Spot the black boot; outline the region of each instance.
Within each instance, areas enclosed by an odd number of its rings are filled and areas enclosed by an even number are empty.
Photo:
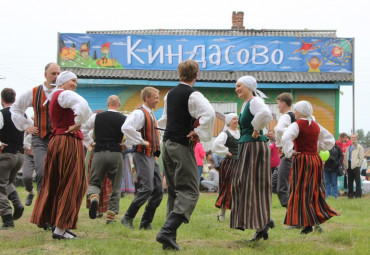
[[[17,219],[21,218],[22,215],[24,210],[24,207],[20,199],[17,191],[15,190],[10,194],[8,195],[8,199],[13,203],[14,211],[13,216],[13,220],[17,220]]]
[[[10,228],[14,228],[14,224],[12,215],[10,214],[2,216],[1,216],[3,223],[1,227],[0,226],[0,230],[5,230]]]
[[[269,223],[266,225],[264,229],[259,231],[257,230],[254,235],[253,235],[251,239],[247,240],[247,242],[255,242],[261,239],[262,237],[265,240],[269,239],[268,238],[268,232],[269,228],[274,228],[275,226],[274,221],[271,219]]]
[[[170,213],[161,229],[156,238],[157,242],[163,244],[163,249],[165,249],[180,250],[181,248],[176,242],[176,232],[178,228],[184,221],[183,216],[180,215],[172,212],[173,213]]]
[[[133,222],[133,218],[130,218],[127,213],[126,211],[126,213],[122,219],[121,218],[121,223],[126,227],[132,229],[134,229]]]
[[[145,209],[145,211],[142,217],[140,225],[140,229],[148,230],[152,229],[152,225],[151,224],[153,220],[155,212],[157,207],[147,205]]]
[[[95,219],[97,215],[98,206],[99,202],[99,196],[96,194],[92,194],[94,195],[91,195],[89,199],[90,199],[91,203],[89,210],[89,215],[90,219]]]
[[[132,229],[134,229],[133,223],[133,219],[134,219],[137,213],[140,208],[133,203],[132,202],[124,216],[121,220],[121,223],[126,227]]]
[[[32,203],[34,196],[34,194],[33,193],[29,193],[25,201],[25,205],[28,206],[30,206]]]

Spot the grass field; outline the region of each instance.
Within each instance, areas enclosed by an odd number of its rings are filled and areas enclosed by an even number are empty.
[[[261,240],[253,245],[248,245],[242,241],[250,238],[253,234],[253,230],[242,231],[229,228],[229,210],[225,222],[219,222],[216,217],[218,210],[213,205],[218,194],[212,193],[202,193],[189,224],[183,224],[178,231],[178,243],[183,248],[178,254],[333,254],[370,254],[370,200],[370,196],[366,195],[361,199],[354,199],[350,200],[345,197],[329,198],[328,203],[343,215],[332,218],[322,226],[326,232],[322,234],[316,233],[303,236],[298,229],[292,230],[285,229],[283,223],[286,211],[280,206],[277,196],[273,194],[272,214],[276,227],[269,231],[269,239],[265,241]],[[169,254],[174,252],[162,250],[161,245],[154,240],[165,219],[167,195],[165,195],[161,205],[158,209],[153,222],[153,230],[138,230],[144,207],[142,207],[134,221],[135,230],[125,229],[120,220],[133,198],[132,193],[121,199],[121,212],[118,216],[116,224],[105,225],[105,217],[93,220],[89,219],[88,212],[84,202],[79,215],[78,229],[73,231],[79,236],[79,240],[52,240],[51,231],[44,231],[29,222],[33,207],[26,207],[22,218],[16,221],[14,229],[0,231],[0,254],[10,255],[15,254],[87,254],[91,255],[104,254]],[[27,195],[23,188],[17,188],[23,201]]]

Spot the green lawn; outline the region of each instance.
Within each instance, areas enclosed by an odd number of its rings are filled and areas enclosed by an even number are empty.
[[[229,228],[229,210],[225,222],[218,222],[216,217],[218,210],[213,205],[218,194],[212,193],[201,193],[199,201],[189,224],[183,224],[178,231],[178,244],[184,248],[178,254],[332,254],[370,254],[370,218],[366,216],[370,213],[370,196],[366,195],[361,199],[354,199],[350,200],[345,197],[340,197],[336,199],[328,199],[328,203],[343,215],[332,218],[322,226],[326,232],[322,234],[316,233],[305,236],[300,235],[300,230],[289,230],[284,228],[283,222],[285,215],[285,210],[280,206],[277,196],[273,194],[272,214],[276,227],[269,231],[269,239],[265,241],[261,240],[253,245],[247,245],[239,240],[246,240],[254,234],[253,230],[240,231]],[[145,231],[138,229],[144,206],[139,212],[134,222],[135,230],[125,229],[119,221],[133,198],[132,194],[121,199],[121,212],[115,224],[105,225],[105,218],[90,220],[84,202],[80,212],[78,227],[75,233],[79,236],[79,240],[52,240],[50,231],[44,231],[29,222],[33,207],[26,207],[23,217],[15,222],[15,229],[0,231],[0,254],[64,254],[137,254],[169,254],[173,251],[163,251],[160,244],[155,241],[156,235],[165,220],[167,194],[157,211],[153,224],[153,230]],[[27,194],[23,188],[18,188],[23,202]]]

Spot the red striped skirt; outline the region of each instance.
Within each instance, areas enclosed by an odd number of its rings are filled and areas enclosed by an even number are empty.
[[[271,198],[272,194],[271,189],[270,151],[266,142],[257,142],[248,142],[239,144],[239,158],[236,165],[232,183],[232,201],[230,219],[230,227],[232,228],[244,230],[245,229],[262,229],[270,222]]]
[[[232,179],[236,162],[237,162],[237,160],[230,158],[224,158],[221,162],[219,172],[219,195],[216,201],[215,207],[220,208],[231,209],[231,189]]]
[[[101,183],[100,191],[99,195],[98,212],[99,213],[103,213],[107,212],[108,209],[109,199],[112,192],[112,183],[110,179],[108,177],[108,173],[106,173]],[[91,152],[87,152],[86,156],[87,158],[86,162],[88,162],[88,179],[90,182],[91,165],[93,157],[93,153]],[[91,203],[90,199],[86,199],[86,208],[90,209]]]
[[[289,179],[291,191],[287,207],[287,212],[284,224],[294,226],[312,226],[323,223],[327,220],[336,215],[340,215],[341,214],[327,204],[325,198],[325,191],[322,161],[318,154],[305,154],[303,153],[293,157],[292,164],[292,168]]]
[[[44,175],[41,188],[36,200],[31,218],[31,222],[39,226],[43,226],[47,223],[63,229],[73,229],[77,228],[78,213],[87,188],[87,184],[84,166],[84,153],[82,140],[68,135],[58,135],[51,138],[48,148],[44,166]]]

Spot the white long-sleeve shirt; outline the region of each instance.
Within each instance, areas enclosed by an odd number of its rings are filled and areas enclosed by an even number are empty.
[[[265,104],[263,99],[259,97],[253,97],[250,101],[250,111],[251,113],[254,117],[251,123],[254,129],[257,130],[261,130],[265,127],[266,127],[269,122],[273,119],[271,112],[267,105]],[[241,112],[243,112],[247,102],[245,102],[242,107]]]
[[[225,132],[221,132],[215,139],[212,146],[212,152],[216,153],[221,156],[225,156],[229,151],[229,148],[225,146],[227,139],[227,135]],[[240,134],[239,130],[232,131],[229,127],[228,130],[233,137],[238,140],[240,138]]]
[[[207,142],[211,140],[212,138],[214,126],[215,116],[215,112],[212,106],[206,98],[200,92],[196,91],[189,96],[188,104],[188,108],[190,116],[196,119],[200,118],[199,126],[194,129],[195,133],[199,136],[200,140]],[[164,110],[161,118],[158,122],[159,128],[165,129],[167,122],[167,98],[168,94],[165,95],[164,102]]]
[[[93,113],[89,118],[81,127],[81,131],[83,135],[84,139],[84,146],[87,148],[94,142],[93,138],[91,135],[91,131],[93,130],[95,123],[96,113]]]
[[[32,147],[32,134],[27,134],[29,135],[26,135],[23,142],[24,148],[30,150]]]
[[[0,110],[0,129],[2,129],[4,125],[4,120],[2,112]]]
[[[289,114],[288,113],[284,113],[279,119],[277,124],[274,129],[275,133],[276,145],[276,147],[281,147],[282,145],[282,137],[284,133],[287,128],[291,123],[291,118]],[[290,112],[289,110],[288,112]]]
[[[81,130],[83,134],[84,138],[84,145],[86,148],[94,142],[93,138],[91,135],[91,131],[94,129],[95,125],[95,121],[97,113],[93,113],[87,121],[81,126]],[[113,109],[109,109],[106,111],[117,112],[119,112]]]
[[[0,131],[2,129],[4,125],[4,121],[2,112],[0,112]],[[2,146],[2,142],[0,140],[0,146]]]
[[[90,109],[86,100],[75,92],[70,90],[62,90],[64,91],[60,93],[58,97],[58,101],[59,105],[63,108],[69,108],[73,111],[76,116],[74,120],[76,125],[81,125],[88,120],[92,113]]]
[[[282,148],[284,153],[287,158],[291,157],[293,153],[293,147],[294,145],[293,140],[294,140],[298,137],[299,133],[299,128],[298,124],[295,122],[291,124],[290,124],[284,133],[282,139]],[[319,132],[318,142],[317,146],[319,151],[322,151],[329,150],[333,147],[335,143],[335,139],[333,135],[327,130],[319,124],[318,124],[320,128],[320,134]],[[303,118],[301,119],[308,120],[304,118]]]
[[[33,89],[30,90],[26,92],[16,99],[15,103],[11,106],[10,110],[12,114],[11,115],[12,120],[14,124],[18,130],[23,131],[28,127],[34,125],[33,121],[30,119],[26,119],[24,118],[24,114],[28,108],[33,106]],[[49,96],[52,91],[52,89],[48,89],[43,83],[43,90],[47,98]]]
[[[123,144],[127,147],[125,148],[130,148],[135,145],[143,145],[144,141],[142,137],[140,132],[137,131],[140,130],[144,127],[145,123],[145,116],[143,111],[139,109],[136,109],[128,116],[125,122],[122,126],[121,130],[125,134],[126,140]],[[153,111],[150,108],[143,104],[142,107],[149,113],[153,120],[154,117],[155,119]]]

